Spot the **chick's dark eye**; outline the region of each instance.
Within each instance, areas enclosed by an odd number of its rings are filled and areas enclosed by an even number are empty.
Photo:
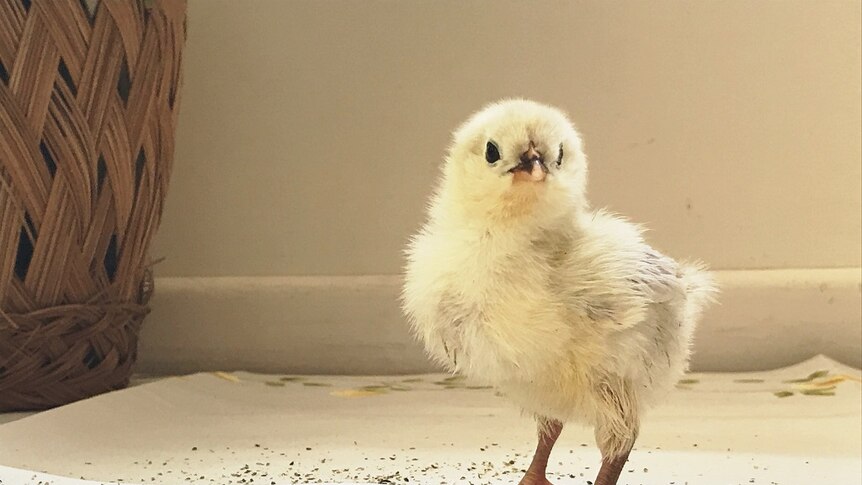
[[[485,156],[487,163],[494,163],[501,159],[500,155],[499,150],[496,144],[492,141],[488,141],[486,145],[486,149]]]
[[[559,148],[559,152],[558,157],[556,163],[558,167],[561,165],[563,158],[564,153],[562,144],[560,144]]]

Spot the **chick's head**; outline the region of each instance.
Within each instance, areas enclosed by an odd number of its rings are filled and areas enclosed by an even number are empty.
[[[518,99],[504,101],[489,105],[471,117],[455,131],[452,144],[444,166],[444,192],[466,216],[501,221],[511,221],[526,218],[535,220],[582,208],[585,204],[585,190],[587,166],[580,137],[572,124],[560,110],[531,101]]]

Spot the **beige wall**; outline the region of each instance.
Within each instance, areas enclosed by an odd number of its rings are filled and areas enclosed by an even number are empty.
[[[417,228],[452,127],[484,103],[506,96],[525,96],[557,105],[570,112],[584,134],[592,166],[590,191],[595,205],[606,205],[650,226],[652,242],[674,256],[702,258],[717,268],[845,267],[860,266],[860,1],[825,1],[495,2],[192,0],[176,165],[164,221],[153,255],[168,257],[157,269],[162,276],[396,274],[405,238]]]

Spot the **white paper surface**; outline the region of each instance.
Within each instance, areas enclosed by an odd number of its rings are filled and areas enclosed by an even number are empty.
[[[0,484],[17,485],[27,484],[46,485],[123,485],[122,482],[104,482],[78,479],[7,467],[0,465]],[[347,484],[331,484],[324,484],[325,485],[368,485],[366,484],[353,483]],[[278,485],[294,483],[288,480],[284,480],[277,482]]]
[[[170,378],[106,395],[0,425],[0,465],[104,482],[177,484],[398,483],[491,483],[516,483],[529,462],[535,442],[533,423],[489,389],[471,389],[466,382],[444,380],[447,376],[351,377],[307,377],[300,379],[239,373],[207,374]],[[862,388],[857,371],[820,357],[787,369],[757,374],[690,375],[668,401],[645,418],[640,438],[621,479],[620,484],[757,484],[860,483],[862,475]],[[552,455],[549,476],[556,485],[585,484],[594,478],[600,460],[590,429],[568,425]],[[25,485],[46,479],[0,467],[0,484]],[[804,383],[786,383],[821,369],[829,373]],[[52,478],[57,485],[86,483]],[[773,393],[785,391],[794,395],[781,398]]]

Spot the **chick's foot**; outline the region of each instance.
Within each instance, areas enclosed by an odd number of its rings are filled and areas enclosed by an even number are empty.
[[[543,475],[535,475],[528,472],[522,479],[519,483],[519,485],[554,485]]]

